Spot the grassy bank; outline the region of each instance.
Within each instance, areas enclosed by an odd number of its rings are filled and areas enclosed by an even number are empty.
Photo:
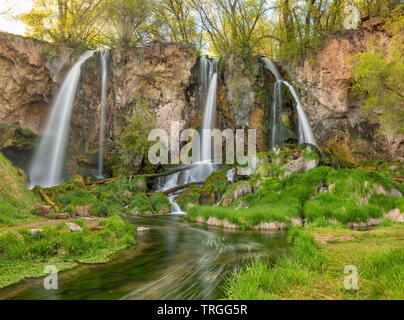
[[[124,248],[134,243],[135,230],[131,224],[123,222],[117,215],[106,219],[99,223],[97,231],[93,231],[82,221],[75,222],[82,227],[82,231],[71,232],[67,225],[62,222],[55,228],[48,226],[43,227],[41,232],[33,236],[29,229],[24,228],[8,230],[8,231],[3,230],[0,236],[0,288],[19,281],[24,278],[29,277],[38,277],[44,275],[44,266],[49,265],[55,265],[61,271],[74,267],[79,263],[104,263],[109,261],[109,257],[115,252]]]
[[[251,229],[263,222],[281,222],[290,227],[292,218],[305,217],[309,224],[319,225],[328,220],[335,221],[344,224],[352,224],[367,223],[373,219],[380,219],[391,210],[397,208],[404,212],[404,198],[400,196],[404,191],[403,185],[392,180],[389,176],[375,171],[362,169],[335,169],[325,166],[317,168],[306,173],[295,173],[283,179],[276,176],[252,176],[248,182],[243,181],[238,184],[229,185],[223,199],[231,198],[238,185],[249,183],[252,190],[259,180],[259,186],[256,193],[250,193],[239,198],[234,198],[228,207],[217,206],[194,206],[187,209],[188,219],[194,222],[199,215],[206,221],[210,216],[221,220],[225,219],[245,230]]]
[[[267,299],[271,300],[294,299],[404,299],[404,245],[403,241],[404,225],[396,223],[386,222],[377,229],[370,231],[355,231],[335,226],[323,228],[316,228],[312,227],[305,230],[293,228],[290,233],[290,239],[293,243],[293,248],[291,254],[283,257],[275,264],[265,261],[258,260],[253,262],[239,273],[235,273],[227,282],[225,289],[227,299]],[[344,274],[344,268],[351,265],[356,266],[359,275],[358,290],[347,290],[344,286],[344,280],[349,274]]]
[[[0,225],[19,225],[41,219],[31,214],[31,208],[35,203],[40,202],[40,199],[36,197],[34,193],[27,189],[22,172],[20,174],[4,156],[1,152],[0,155]]]

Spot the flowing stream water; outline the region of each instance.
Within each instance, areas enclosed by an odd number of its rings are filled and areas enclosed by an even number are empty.
[[[15,285],[0,290],[0,299],[164,299],[217,299],[224,298],[223,286],[226,276],[248,263],[254,256],[273,261],[288,251],[287,237],[286,233],[265,233],[226,231],[184,222],[182,216],[172,215],[159,217],[135,217],[128,220],[136,226],[147,226],[151,228],[150,232],[137,234],[136,245],[123,251],[110,263],[98,265],[81,265],[69,271],[59,273],[58,284],[59,290],[45,290],[43,284],[44,278],[26,279]]]
[[[71,69],[64,80],[52,105],[50,114],[47,120],[45,131],[35,152],[33,160],[29,171],[30,183],[30,189],[38,185],[44,187],[52,187],[58,185],[62,182],[62,175],[64,159],[65,155],[71,116],[77,88],[81,72],[81,67],[89,58],[93,56],[94,51],[87,51],[81,56],[77,62]]]

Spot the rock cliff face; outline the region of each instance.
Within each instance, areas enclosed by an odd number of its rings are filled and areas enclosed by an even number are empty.
[[[377,41],[379,46],[389,47],[391,40],[391,34],[383,28],[384,21],[380,18],[374,18],[364,22],[359,30],[349,32],[346,36],[329,40],[326,46],[314,58],[314,63],[308,59],[296,70],[291,72],[295,79],[294,83],[298,86],[317,139],[320,145],[338,153],[342,157],[349,162],[355,163],[366,158],[381,158],[387,160],[394,158],[404,160],[404,137],[399,137],[395,139],[389,139],[378,132],[378,125],[369,122],[360,107],[361,103],[350,91],[352,66],[349,62],[349,58],[358,53],[372,50],[373,43]]]
[[[110,52],[108,90],[106,112],[106,138],[112,138],[115,130],[121,125],[124,111],[139,95],[151,101],[150,109],[157,115],[157,126],[170,132],[171,121],[180,121],[180,129],[187,127],[194,127],[199,124],[201,117],[200,99],[197,82],[198,71],[193,69],[197,67],[197,56],[193,48],[180,44],[170,43],[162,44],[154,43],[142,49],[124,51],[115,49]],[[52,100],[66,73],[76,60],[77,56],[72,49],[54,46],[18,36],[0,34],[0,121],[29,129],[38,134],[42,134]],[[74,154],[92,151],[98,148],[99,123],[101,100],[101,69],[100,56],[97,52],[83,67],[72,115],[70,135],[70,151]]]
[[[361,102],[349,92],[352,67],[347,60],[353,55],[370,49],[373,42],[378,40],[380,45],[389,46],[391,34],[382,28],[383,22],[380,18],[364,22],[360,30],[350,32],[345,36],[329,40],[326,46],[315,58],[315,64],[309,58],[295,70],[287,70],[298,88],[319,144],[352,164],[375,157],[387,160],[394,158],[404,160],[404,137],[389,139],[379,133],[377,124],[372,124],[367,120],[360,107]],[[142,48],[127,50],[112,49],[110,53],[106,115],[106,142],[113,146],[114,131],[121,126],[124,112],[140,96],[150,100],[150,110],[157,115],[157,127],[170,132],[171,121],[179,121],[181,129],[198,127],[201,123],[203,109],[201,93],[198,84],[199,69],[197,54],[193,48],[177,43],[154,43]],[[16,36],[0,33],[0,121],[30,129],[35,133],[41,134],[49,111],[49,107],[66,73],[78,58],[74,50]],[[98,147],[99,122],[101,102],[101,66],[99,54],[97,53],[84,65],[73,111],[70,134],[70,145],[72,154],[95,153]],[[274,80],[256,62],[259,69],[256,81],[253,85],[255,92],[255,101],[249,112],[246,129],[257,128],[257,148],[258,152],[267,150],[268,95]],[[226,71],[219,73],[217,97],[217,128],[238,128],[228,97],[229,90],[226,85],[226,75]]]
[[[54,94],[57,89],[61,75],[66,71],[66,67],[70,66],[73,58],[73,50],[62,47],[59,50],[58,57],[51,59],[46,57],[48,52],[55,49],[51,45],[17,36],[0,33],[0,122],[7,122],[11,124],[17,124],[24,128],[30,129],[36,133],[40,133],[43,127],[48,112],[48,108]]]

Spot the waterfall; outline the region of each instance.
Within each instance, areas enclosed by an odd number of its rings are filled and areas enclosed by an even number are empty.
[[[105,50],[101,52],[101,59],[102,75],[101,98],[100,126],[99,139],[99,148],[98,171],[98,176],[101,180],[103,177],[103,166],[104,154],[103,147],[104,149],[105,123],[105,109],[106,105],[107,87],[108,66],[109,50]]]
[[[45,131],[37,148],[29,171],[30,181],[30,189],[38,185],[44,187],[52,187],[62,183],[62,172],[64,159],[66,148],[72,110],[81,71],[81,67],[94,53],[94,51],[86,51],[79,59],[66,76],[51,107],[51,112],[47,120]]]
[[[315,139],[310,125],[304,110],[303,106],[297,93],[293,86],[289,85],[291,84],[286,81],[282,82],[288,87],[294,98],[296,102],[296,107],[298,115],[299,126],[299,143],[306,143],[314,145],[318,145],[317,144]]]
[[[211,147],[212,138],[204,138],[203,134],[205,130],[211,130],[215,128],[216,112],[216,97],[218,72],[217,67],[218,60],[209,61],[209,60],[203,57],[200,60],[200,72],[201,86],[204,94],[206,94],[205,100],[204,114],[202,126],[202,134],[201,161],[190,166],[184,167],[184,170],[160,179],[157,182],[157,189],[161,191],[167,190],[176,186],[194,182],[199,182],[203,183],[206,179],[214,170],[214,165],[212,160]],[[184,213],[175,201],[176,195],[172,193],[169,197],[172,208],[172,214],[184,214]]]
[[[204,93],[205,95],[208,87],[208,82],[209,82],[207,70],[209,61],[205,58],[207,57],[201,57],[200,60],[199,65],[200,63],[199,69],[200,67],[200,83],[203,95]]]
[[[217,73],[214,73],[210,81],[210,83],[205,107],[204,114],[202,129],[203,134],[206,130],[212,130],[215,125],[216,103],[217,78]],[[201,160],[204,161],[212,161],[211,152],[211,138],[205,139],[202,134],[202,157]]]
[[[274,88],[274,98],[272,108],[271,135],[271,148],[278,144],[282,143],[282,124],[279,115],[282,111],[283,106],[282,93],[282,84],[284,84],[290,91],[296,103],[296,108],[298,116],[298,142],[310,144],[317,145],[310,125],[300,99],[294,87],[287,81],[283,80],[282,76],[272,61],[263,56],[260,60],[269,71],[273,74],[276,79],[276,82]]]

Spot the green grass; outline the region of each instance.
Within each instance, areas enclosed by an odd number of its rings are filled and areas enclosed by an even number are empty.
[[[221,171],[214,172],[208,177],[204,183],[203,188],[202,188],[204,192],[213,193],[218,193],[223,194],[226,190],[227,185],[229,184],[228,182],[227,175],[225,170],[221,170]]]
[[[350,223],[359,223],[361,222],[366,223],[370,219],[383,217],[383,210],[379,206],[373,205],[359,205],[352,199],[344,199],[328,193],[317,195],[315,201],[305,203],[304,211],[306,219],[310,223],[322,217],[333,220],[334,219],[345,224]]]
[[[55,228],[48,226],[42,228],[43,231],[35,236],[31,235],[29,230],[24,228],[17,230],[11,230],[0,235],[0,288],[18,280],[27,275],[32,276],[41,276],[43,271],[41,267],[36,266],[36,262],[41,265],[45,262],[57,263],[62,265],[70,267],[74,266],[78,263],[103,263],[109,261],[109,255],[134,243],[135,230],[131,224],[123,222],[118,216],[113,216],[99,223],[104,229],[99,232],[93,232],[81,221],[76,222],[82,227],[83,231],[71,232],[65,224],[61,223]],[[20,274],[23,267],[25,272]],[[9,268],[12,264],[16,268]]]
[[[150,201],[153,207],[155,212],[162,214],[165,214],[170,213],[171,209],[171,205],[169,200],[167,196],[166,196],[162,193],[156,193],[158,194],[154,194],[150,197]]]
[[[404,297],[404,248],[392,249],[385,252],[378,252],[374,254],[364,266],[364,270],[362,276],[369,282],[365,292],[372,298],[377,298],[398,300],[402,300]]]
[[[404,198],[402,198],[379,194],[381,188],[388,192],[394,189],[403,192],[403,186],[393,180],[388,176],[378,172],[361,169],[344,169],[334,170],[330,167],[320,167],[305,173],[295,173],[282,180],[276,177],[267,177],[263,180],[257,193],[247,195],[234,201],[228,208],[218,207],[193,207],[187,210],[190,220],[195,221],[196,217],[201,216],[206,220],[210,217],[228,220],[244,229],[250,229],[262,222],[287,222],[293,217],[297,218],[304,215],[309,223],[323,224],[325,219],[344,224],[355,223],[365,223],[372,219],[382,218],[384,214],[395,208],[399,208],[404,212]],[[236,184],[229,185],[222,199],[233,198],[233,193],[238,185],[245,182],[241,181]],[[329,192],[319,193],[320,187],[328,186]],[[248,209],[237,208],[241,202],[247,203]],[[179,200],[187,205],[187,196]],[[192,193],[188,191],[188,198]]]
[[[133,213],[137,212],[137,214],[146,215],[152,214],[154,211],[152,206],[146,194],[147,193],[138,193],[133,196],[131,201],[129,205],[129,211]]]
[[[276,203],[252,207],[254,208],[241,208],[237,210],[231,207],[212,207],[208,206],[196,207],[192,207],[188,209],[185,219],[192,221],[195,221],[198,216],[202,217],[206,221],[210,217],[215,217],[220,220],[224,220],[226,219],[230,222],[237,225],[243,230],[250,230],[262,222],[283,222],[287,226],[291,226],[291,217],[299,217],[298,209],[292,205],[282,202]]]
[[[199,198],[203,191],[201,187],[196,185],[192,185],[189,187],[183,192],[179,195],[176,201],[182,210],[186,210],[190,207],[199,204]]]
[[[290,291],[300,287],[309,285],[312,280],[312,274],[315,272],[322,272],[327,263],[327,258],[319,251],[319,245],[315,242],[313,238],[299,229],[295,228],[290,231],[290,241],[293,242],[293,247],[290,255],[284,255],[274,265],[269,261],[256,260],[239,273],[233,273],[232,277],[228,279],[225,288],[225,294],[228,299],[253,300],[255,299],[266,300],[280,299],[281,297],[290,295]]]
[[[360,232],[342,228],[320,228],[311,226],[305,230],[293,228],[289,236],[294,245],[289,255],[282,256],[275,262],[271,261],[255,260],[239,272],[234,273],[227,280],[224,289],[227,298],[240,300],[263,299],[273,300],[294,299],[325,299],[329,300],[358,299],[395,299],[402,300],[404,296],[404,246],[402,240],[404,228],[403,224],[394,223],[389,226],[385,226],[376,230]],[[344,280],[347,275],[343,271],[348,264],[357,267],[359,275],[358,290],[349,290],[344,288]],[[318,244],[313,238],[322,236],[330,239],[327,246]]]
[[[17,171],[5,157],[0,152],[0,225],[17,225],[34,221],[39,219],[39,218],[31,214],[31,207],[36,203],[41,202],[32,191],[29,191],[23,178],[19,175]]]
[[[93,204],[95,203],[97,199],[96,198],[92,193],[86,190],[75,190],[77,191],[70,192],[63,194],[61,194],[56,197],[56,201],[58,205],[62,208],[64,208],[67,206],[84,206],[88,205]]]

